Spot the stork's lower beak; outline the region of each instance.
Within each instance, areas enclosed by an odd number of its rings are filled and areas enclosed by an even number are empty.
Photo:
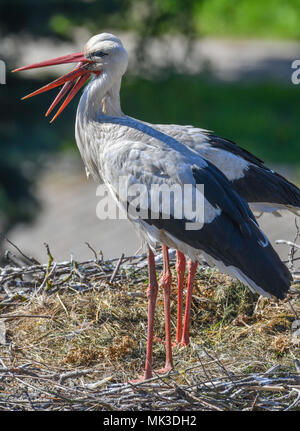
[[[73,71],[68,73],[46,85],[22,98],[22,100],[29,98],[52,89],[64,85],[47,111],[46,116],[48,116],[53,109],[68,92],[68,94],[57,112],[52,119],[52,123],[57,117],[71,101],[90,76],[92,72],[89,67],[92,61],[87,59],[82,52],[72,54],[37,63],[13,70],[15,72],[61,64],[70,63],[78,63]]]

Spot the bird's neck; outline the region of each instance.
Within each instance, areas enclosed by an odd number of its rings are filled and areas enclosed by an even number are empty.
[[[103,143],[107,141],[107,137],[105,133],[101,133],[101,127],[102,121],[105,125],[105,120],[107,116],[114,117],[123,117],[124,115],[121,110],[120,103],[120,95],[121,77],[113,77],[102,74],[90,81],[86,87],[80,99],[77,111],[75,131],[76,141],[83,160],[87,170],[95,179],[99,179],[99,153]],[[93,130],[88,127],[94,123],[97,123],[99,132],[96,137],[89,131]]]
[[[113,77],[105,74],[101,74],[93,79],[87,86],[81,98],[78,109],[79,109],[78,114],[83,116],[85,120],[98,120],[102,116],[124,116],[121,110],[120,99],[120,95],[121,77]]]
[[[120,95],[121,79],[115,81],[113,85],[102,98],[101,103],[101,112],[103,115],[116,116],[123,116],[121,109],[120,99]]]

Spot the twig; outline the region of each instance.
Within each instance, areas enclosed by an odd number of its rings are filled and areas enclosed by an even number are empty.
[[[24,267],[24,262],[23,262],[16,257],[11,251],[7,250],[5,252],[5,257],[7,261],[12,263],[14,265],[21,268],[23,265]]]
[[[91,250],[95,257],[95,261],[98,261],[98,257],[96,251],[91,246],[88,242],[85,242],[85,243],[90,250]]]
[[[6,237],[4,236],[3,236],[5,240],[19,252],[26,260],[32,264],[33,263],[37,265],[41,265],[40,264],[35,258],[27,256],[25,253],[23,253],[21,249]]]
[[[49,279],[54,272],[56,268],[57,264],[55,262],[50,272],[47,272],[47,273],[42,283],[36,291],[37,292],[34,292],[31,299],[32,299],[39,294],[40,291],[42,290]]]
[[[257,393],[253,402],[250,409],[252,411],[254,411],[254,409],[256,405],[258,397],[259,394]]]
[[[58,295],[56,295],[59,301],[67,316],[69,317],[70,315],[66,307],[60,297],[58,293],[56,294]]]
[[[109,283],[113,283],[114,280],[119,270],[119,269],[124,257],[124,254],[122,253],[121,257],[120,257],[118,262],[109,281],[111,282]]]
[[[296,311],[291,303],[289,299],[288,298],[288,303],[290,307],[296,318],[296,319],[300,319],[299,318]]]
[[[56,320],[52,317],[54,316],[41,315],[37,315],[23,314],[1,314],[0,317],[0,319],[4,319],[21,318],[40,318],[51,319]]]
[[[278,244],[284,244],[289,246],[294,247],[298,249],[300,249],[300,246],[291,241],[283,240],[276,240],[275,243]]]
[[[71,371],[63,373],[59,375],[59,382],[60,384],[64,383],[67,379],[72,378],[74,378],[82,376],[93,373],[97,373],[102,372],[104,371],[97,370],[90,368],[92,369],[79,370]]]
[[[295,367],[298,374],[300,375],[300,361],[296,359],[295,358],[294,363]]]
[[[213,410],[222,411],[224,410],[215,405],[213,405],[209,403],[204,400],[197,397],[187,392],[174,382],[173,381],[174,386],[175,386],[178,393],[189,400],[193,401],[191,402],[195,402],[195,401],[200,404]]]

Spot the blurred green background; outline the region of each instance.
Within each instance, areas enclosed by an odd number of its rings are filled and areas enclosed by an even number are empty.
[[[270,40],[300,42],[300,0],[177,0],[110,0],[94,1],[58,0],[32,1],[0,0],[0,38],[5,41],[6,51],[0,55],[11,71],[19,61],[19,56],[28,37],[35,41],[48,38],[58,44],[73,40],[76,29],[85,29],[90,34],[96,34],[104,31],[117,32],[132,32],[137,40],[135,56],[140,66],[140,73],[129,73],[123,81],[121,95],[123,111],[129,115],[155,123],[167,123],[190,124],[212,130],[220,135],[231,139],[272,164],[300,165],[300,160],[300,86],[293,85],[290,79],[280,80],[271,78],[223,80],[211,75],[209,67],[201,73],[179,73],[171,64],[154,70],[152,74],[147,73],[149,64],[146,54],[147,44],[155,38],[184,36],[188,42],[186,56],[196,41],[202,38],[228,38],[234,40],[253,39],[258,41],[264,39]],[[52,125],[42,116],[53,98],[53,94],[45,94],[28,102],[20,102],[20,97],[47,82],[45,75],[23,79],[24,75],[7,73],[7,84],[0,87],[0,231],[7,233],[20,222],[32,222],[38,213],[40,205],[36,195],[36,187],[49,155],[59,152],[77,151],[74,136],[74,121],[78,98],[65,110],[64,114]]]

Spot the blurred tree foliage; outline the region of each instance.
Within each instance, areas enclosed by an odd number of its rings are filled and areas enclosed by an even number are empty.
[[[0,37],[11,35],[21,37],[17,49],[22,50],[22,36],[26,34],[35,38],[44,37],[60,40],[72,39],[74,28],[83,27],[95,34],[107,29],[133,31],[138,35],[137,56],[142,61],[147,43],[154,36],[165,34],[184,34],[192,42],[197,37],[205,35],[211,36],[270,37],[300,39],[300,0],[198,0],[45,0],[38,2],[34,0],[0,0]],[[300,114],[296,97],[299,101],[299,89],[285,87],[281,89],[266,85],[247,86],[240,84],[221,85],[217,88],[202,78],[169,75],[155,81],[145,80],[137,77],[125,78],[122,93],[124,112],[152,122],[187,123],[214,129],[219,133],[236,140],[260,156],[266,156],[273,161],[281,161],[281,146],[288,142],[292,146],[296,141],[296,124]],[[8,75],[7,84],[0,87],[0,229],[6,233],[17,223],[31,221],[39,206],[36,198],[35,187],[49,154],[74,145],[74,117],[76,102],[65,111],[63,119],[51,125],[40,117],[50,103],[54,94],[44,94],[42,99],[34,99],[26,106],[18,100],[30,90],[43,85],[39,80],[24,80],[19,76]],[[299,150],[293,147],[295,152],[289,152],[286,161],[294,162],[300,159]],[[156,109],[158,96],[160,100],[160,110]],[[265,144],[272,141],[272,151]],[[14,52],[9,59],[13,63]],[[243,111],[239,106],[243,103]]]
[[[70,38],[72,28],[79,26],[87,27],[92,33],[101,32],[102,27],[123,30],[134,30],[144,38],[168,32],[189,35],[210,35],[255,37],[300,38],[300,0],[294,0],[220,0],[75,0],[47,0],[39,2],[35,0],[0,0],[0,28],[3,33],[18,33],[26,31],[34,35],[45,36],[57,36],[65,38]]]
[[[196,31],[206,35],[225,36],[234,36],[262,38],[289,38],[300,39],[300,1],[298,0],[209,0],[210,1],[195,2],[195,8],[194,13]]]

